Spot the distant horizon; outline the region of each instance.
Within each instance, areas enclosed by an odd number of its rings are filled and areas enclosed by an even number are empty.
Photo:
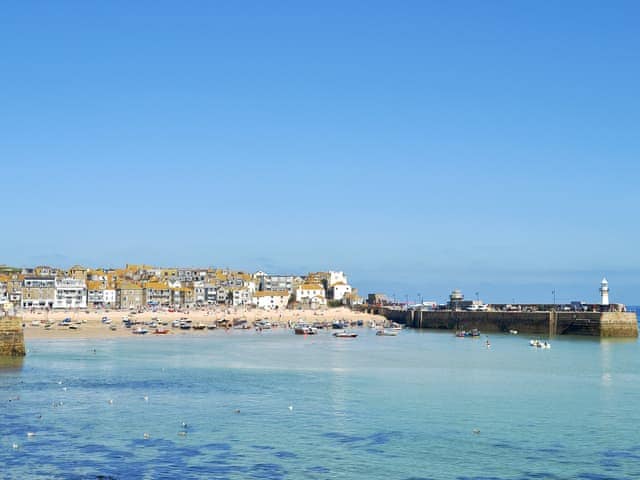
[[[450,292],[456,288],[461,290],[466,299],[479,299],[486,303],[501,304],[553,304],[553,287],[538,298],[533,295],[527,296],[504,296],[488,297],[480,289],[466,288],[459,285],[471,285],[469,281],[460,281],[450,286],[435,283],[431,283],[434,288],[430,289],[426,288],[415,292],[407,290],[403,291],[393,286],[385,288],[383,282],[378,282],[367,279],[361,281],[357,276],[355,282],[350,271],[341,267],[320,267],[300,270],[290,269],[272,269],[256,267],[239,268],[232,265],[218,265],[212,262],[206,263],[183,265],[175,263],[162,263],[143,261],[129,261],[124,263],[108,262],[96,264],[91,263],[75,262],[58,263],[48,262],[33,264],[16,264],[0,263],[0,267],[23,269],[41,266],[67,270],[76,265],[93,269],[105,268],[110,269],[122,268],[127,265],[146,265],[158,268],[217,268],[253,274],[259,271],[263,271],[268,274],[304,276],[311,272],[328,271],[342,271],[347,275],[350,285],[358,290],[360,296],[366,299],[369,293],[383,293],[390,301],[394,299],[398,303],[418,304],[422,301],[434,301],[438,303],[446,303]],[[620,303],[630,306],[640,305],[640,301],[621,301],[616,283],[611,287],[611,281],[608,275],[598,277],[595,288],[585,295],[571,295],[565,290],[555,289],[556,304],[568,304],[573,301],[584,301],[590,304],[599,304],[599,297],[598,288],[603,277],[609,279],[611,303]],[[500,291],[501,285],[492,285],[492,290]],[[533,290],[541,290],[540,285],[534,285]],[[429,291],[440,293],[429,295]],[[362,289],[361,285],[366,285],[366,290]],[[575,288],[569,292],[577,292]],[[508,284],[501,287],[508,288]],[[375,287],[380,284],[380,288]]]

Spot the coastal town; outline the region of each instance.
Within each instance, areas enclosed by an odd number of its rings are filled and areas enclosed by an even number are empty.
[[[42,266],[31,268],[16,268],[0,266],[0,306],[5,310],[29,311],[39,309],[49,310],[90,309],[122,309],[137,310],[170,307],[177,309],[207,306],[254,307],[265,310],[278,310],[291,306],[315,309],[330,306],[351,306],[362,302],[357,291],[349,285],[347,277],[342,271],[313,272],[306,275],[271,274],[261,271],[253,273],[217,268],[160,268],[147,265],[137,265],[127,264],[124,268],[110,269],[93,269],[77,265],[67,269]]]

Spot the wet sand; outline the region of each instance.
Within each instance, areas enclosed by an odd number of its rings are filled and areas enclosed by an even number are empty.
[[[157,319],[158,323],[168,322],[167,328],[171,331],[198,335],[208,330],[183,330],[170,327],[172,321],[187,318],[194,324],[216,324],[223,320],[236,323],[244,321],[252,327],[259,320],[267,320],[276,328],[285,328],[300,321],[311,323],[317,322],[330,324],[336,321],[356,322],[360,319],[366,327],[373,323],[380,325],[385,324],[386,319],[379,315],[371,315],[353,311],[344,307],[319,310],[285,310],[267,311],[259,309],[211,307],[170,312],[166,309],[136,313],[126,310],[92,310],[43,312],[37,311],[20,313],[23,319],[25,339],[62,338],[113,338],[131,336],[133,328],[125,328],[122,321],[124,317],[142,323]],[[72,323],[78,326],[76,330],[59,324],[64,318],[70,318]],[[104,316],[112,320],[110,325],[102,322]],[[49,330],[43,326],[48,323],[52,324]],[[148,327],[150,335],[154,329]],[[111,325],[116,326],[115,330],[110,329]]]

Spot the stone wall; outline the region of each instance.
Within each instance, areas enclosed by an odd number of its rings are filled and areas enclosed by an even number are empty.
[[[22,318],[16,317],[0,316],[0,356],[23,356],[26,354],[22,324]]]
[[[476,328],[483,332],[507,332],[511,330],[516,330],[522,333],[541,335],[577,335],[611,337],[638,337],[638,326],[636,314],[625,312],[484,312],[452,311],[403,311],[380,308],[378,313],[384,315],[391,320],[406,324],[414,328],[443,329],[451,330]]]

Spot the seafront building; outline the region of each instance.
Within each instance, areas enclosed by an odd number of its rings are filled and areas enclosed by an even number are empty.
[[[18,269],[7,267],[0,268],[0,304],[10,304],[13,308],[32,309],[61,309],[114,308],[140,310],[144,308],[185,307],[209,305],[262,308],[267,310],[285,308],[291,305],[310,307],[324,306],[330,301],[339,304],[355,304],[361,301],[355,289],[350,286],[346,275],[340,271],[313,272],[306,275],[272,274],[260,271],[253,274],[228,269],[212,268],[166,268],[140,264],[127,264],[124,268],[108,269],[97,269],[76,265],[66,270],[48,266],[41,266]]]

